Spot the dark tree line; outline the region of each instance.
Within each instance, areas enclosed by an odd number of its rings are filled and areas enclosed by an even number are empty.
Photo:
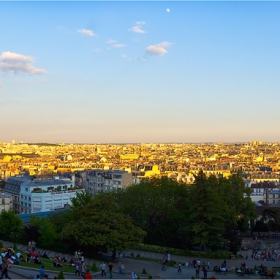
[[[79,248],[85,251],[94,252],[105,248],[113,251],[133,248],[135,244],[142,242],[150,244],[186,249],[214,250],[225,249],[235,253],[240,248],[242,240],[242,233],[249,231],[249,223],[256,219],[255,207],[250,198],[249,191],[245,186],[240,174],[233,174],[228,178],[218,178],[213,175],[208,178],[202,171],[197,175],[194,185],[187,185],[165,177],[145,179],[140,182],[125,189],[107,193],[103,193],[93,198],[87,193],[77,194],[76,198],[72,200],[73,205],[69,210],[54,212],[47,218],[38,218],[32,217],[29,224],[23,226],[21,220],[10,211],[2,213],[0,217],[0,227],[6,229],[1,232],[1,238],[17,242],[33,239],[43,248],[54,246],[59,249]]]

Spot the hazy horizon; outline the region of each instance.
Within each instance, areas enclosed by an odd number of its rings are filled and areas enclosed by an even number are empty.
[[[280,70],[280,2],[182,2],[163,1],[63,2],[0,2],[0,103],[1,133],[0,142],[22,141],[28,143],[182,143],[227,142],[231,143],[258,140],[265,142],[279,142],[278,126],[280,95]]]

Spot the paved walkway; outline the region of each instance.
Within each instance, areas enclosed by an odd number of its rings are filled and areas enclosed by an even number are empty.
[[[140,260],[135,258],[123,258],[119,260],[125,264],[125,275],[120,275],[118,272],[118,264],[114,263],[114,278],[119,279],[127,279],[127,274],[133,271],[142,279],[146,278],[150,275],[152,275],[153,279],[189,279],[193,276],[195,276],[194,268],[190,268],[183,266],[182,275],[177,275],[177,268],[168,266],[166,271],[161,270],[162,267],[159,260],[163,258],[163,254],[136,250],[126,251],[126,255],[130,255],[132,252],[136,257],[138,254],[142,257],[153,259],[158,261],[158,262]],[[276,266],[280,266],[280,262],[265,262],[261,261],[238,259],[240,260],[227,260],[227,268],[233,271],[236,267],[240,267],[242,261],[245,261],[247,266],[253,269],[255,265],[258,266],[264,263],[269,269]],[[11,266],[11,272],[18,273],[21,279],[31,278],[31,276],[35,276],[38,272],[38,270],[28,269],[18,266]],[[219,279],[238,278],[242,278],[233,273],[221,274],[217,274],[210,269],[207,276],[209,277],[214,276]],[[185,264],[186,261],[190,261],[195,258],[183,256],[171,255],[171,259],[179,263]],[[200,258],[201,263],[210,261],[211,267],[222,264],[223,260],[218,259],[208,259]],[[46,252],[51,257],[58,255],[62,256],[61,253],[51,250],[44,250],[37,248],[41,253]],[[99,268],[100,262],[89,258],[85,258],[85,264],[91,266],[94,261]],[[77,279],[76,275],[69,273],[65,273],[65,277],[68,279]],[[5,247],[10,247],[14,245],[14,243],[3,241],[2,242]],[[17,244],[18,250],[26,250],[28,246]],[[68,254],[62,254],[69,260],[74,257],[74,255]],[[94,279],[98,278],[102,279],[99,272],[94,274]],[[57,272],[49,271],[51,277],[57,276]],[[147,271],[146,275],[142,274],[143,268]],[[248,251],[249,256],[252,251]],[[106,278],[109,278],[108,273]],[[201,277],[203,276],[201,271]],[[78,279],[82,279],[80,276]],[[243,279],[247,277],[242,277]]]

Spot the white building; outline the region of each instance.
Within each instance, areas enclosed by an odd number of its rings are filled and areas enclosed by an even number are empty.
[[[264,201],[265,201],[267,196],[266,197],[267,192],[270,192],[274,190],[279,189],[279,184],[275,182],[267,182],[267,181],[259,183],[253,181],[247,181],[246,184],[247,187],[250,187],[252,192],[250,196],[253,202]]]
[[[56,177],[53,179],[34,179],[28,182],[24,182],[21,186],[20,197],[20,213],[32,213],[49,211],[59,209],[66,208],[72,205],[71,199],[76,197],[77,192],[83,192],[85,189],[75,187],[74,181],[67,178]]]
[[[87,174],[86,189],[87,191],[94,195],[100,192],[108,191],[116,189],[120,189],[125,188],[133,184],[133,179],[132,174],[127,172],[128,171],[120,170],[92,170]]]
[[[1,209],[0,211],[6,211],[14,209],[11,207],[13,206],[12,203],[12,195],[8,193],[5,193],[1,192],[0,195],[0,209]]]

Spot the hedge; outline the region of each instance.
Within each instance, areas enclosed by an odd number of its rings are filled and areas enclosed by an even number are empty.
[[[133,248],[136,250],[148,251],[158,253],[160,253],[164,254],[167,250],[169,254],[185,256],[194,257],[204,258],[221,259],[226,259],[230,258],[233,254],[231,252],[219,251],[210,252],[202,251],[186,250],[160,246],[156,245],[152,245],[140,243],[138,245]]]

